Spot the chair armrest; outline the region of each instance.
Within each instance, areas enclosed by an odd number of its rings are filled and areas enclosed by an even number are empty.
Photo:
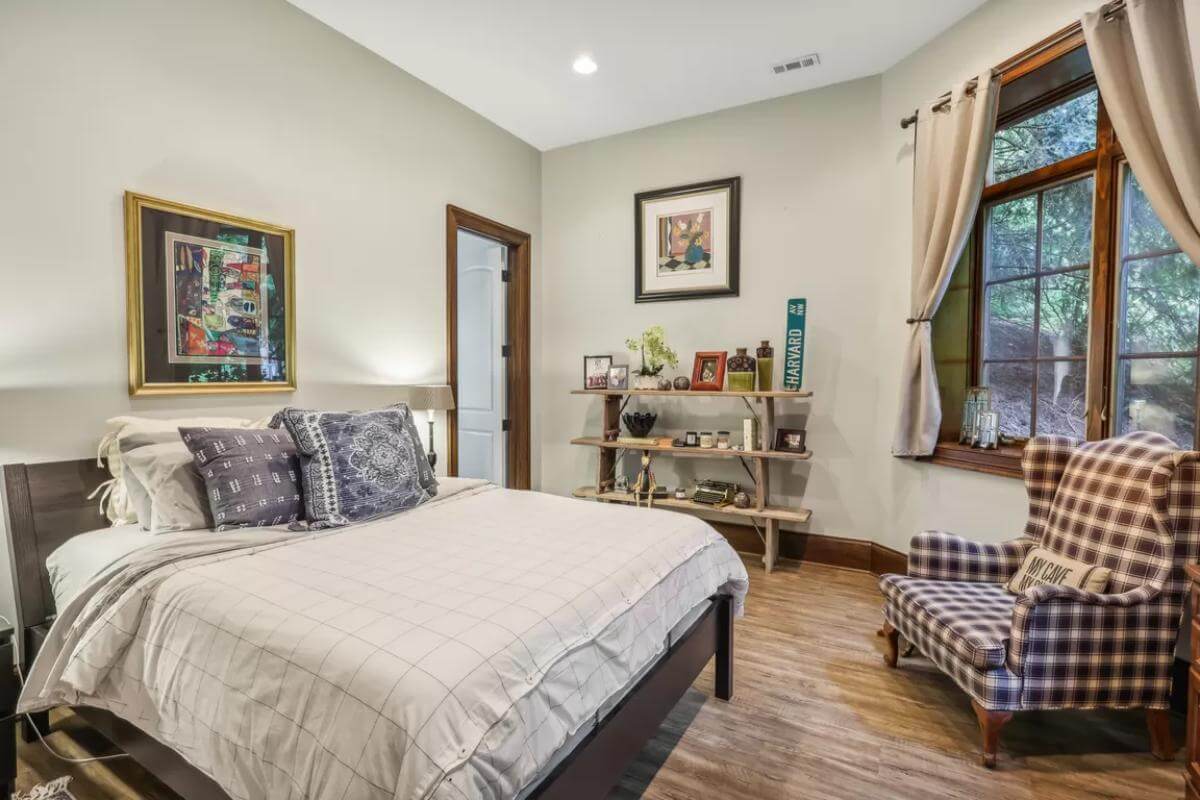
[[[1095,665],[1099,661],[1111,661],[1131,652],[1143,660],[1153,660],[1161,656],[1170,661],[1179,622],[1173,618],[1171,603],[1161,601],[1159,588],[1143,586],[1122,593],[1108,594],[1055,585],[1045,585],[1029,588],[1016,599],[1008,655],[1008,666],[1015,674],[1070,674],[1073,666]]]
[[[939,531],[926,531],[912,537],[908,559],[908,574],[913,577],[942,580],[999,583],[1007,581],[1020,566],[1026,554],[1035,544],[1031,539],[1023,538],[997,543],[974,542],[950,533]]]

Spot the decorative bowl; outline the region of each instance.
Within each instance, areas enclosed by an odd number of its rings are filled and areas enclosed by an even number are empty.
[[[627,428],[632,436],[640,438],[648,436],[654,425],[657,418],[657,414],[652,412],[628,412],[623,415],[623,419]]]

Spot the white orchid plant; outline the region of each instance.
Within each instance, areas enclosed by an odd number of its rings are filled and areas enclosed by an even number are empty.
[[[644,331],[639,338],[630,338],[626,340],[626,346],[630,352],[640,354],[641,360],[641,366],[636,373],[643,376],[655,376],[660,374],[665,366],[676,367],[678,363],[678,358],[676,352],[666,345],[665,338],[665,330],[660,326],[652,326]]]

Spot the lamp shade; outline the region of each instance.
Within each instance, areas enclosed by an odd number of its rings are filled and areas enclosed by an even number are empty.
[[[411,408],[419,410],[450,410],[455,408],[453,395],[450,385],[410,385],[400,387],[401,397]]]

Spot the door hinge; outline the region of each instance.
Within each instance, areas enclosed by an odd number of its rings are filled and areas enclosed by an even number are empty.
[[[506,283],[511,281],[511,277],[512,275],[511,270],[502,270],[501,274],[502,282]]]
[[[510,429],[510,420],[505,418],[502,422],[502,432],[508,432]]]
[[[511,353],[512,349],[510,344],[504,344],[501,348],[501,354],[503,358],[511,357]]]

